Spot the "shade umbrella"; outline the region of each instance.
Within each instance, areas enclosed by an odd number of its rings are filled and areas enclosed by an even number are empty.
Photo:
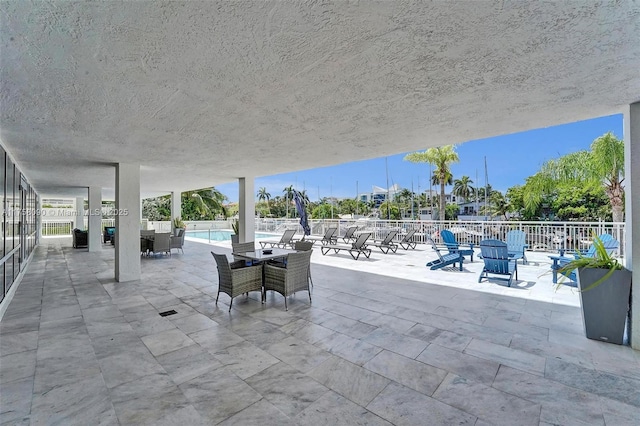
[[[308,222],[308,216],[306,211],[305,204],[301,195],[299,192],[294,190],[294,199],[297,211],[300,218],[299,222],[303,230],[304,236],[310,235],[311,231]]]

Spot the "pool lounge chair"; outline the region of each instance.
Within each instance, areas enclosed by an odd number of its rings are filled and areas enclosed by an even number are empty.
[[[453,264],[454,268],[456,263],[459,263],[459,270],[462,271],[464,266],[462,266],[464,259],[463,255],[459,252],[449,253],[442,254],[439,249],[430,237],[428,239],[431,244],[433,249],[437,254],[438,258],[432,261],[426,263],[426,266],[433,270],[439,269]]]
[[[461,247],[457,241],[453,233],[449,230],[441,230],[440,232],[443,242],[448,249],[450,253],[455,253],[459,252],[464,256],[470,256],[472,263],[474,253],[473,244],[469,244],[470,248],[466,249]]]
[[[272,247],[286,248],[287,245],[293,247],[294,242],[293,238],[297,230],[285,230],[280,240],[278,241],[260,241],[261,248],[265,248],[268,244],[271,248]]]
[[[417,245],[417,242],[413,240],[414,234],[416,233],[416,229],[410,229],[404,236],[402,240],[398,243],[404,250],[413,249],[415,249]]]
[[[320,237],[309,236],[305,236],[303,239],[306,241],[310,241],[315,243],[316,241],[320,241],[322,245],[329,244],[334,244],[337,242],[337,238],[336,234],[338,229],[337,227],[329,227],[325,232],[324,236]]]
[[[375,239],[371,245],[378,247],[385,255],[391,250],[394,254],[398,248],[397,244],[392,241],[396,236],[398,234],[398,230],[389,230],[383,239],[379,240]]]
[[[355,234],[359,227],[357,226],[350,226],[346,231],[344,237],[343,235],[342,240],[346,243],[353,242],[351,241],[356,241],[357,237],[357,235]]]
[[[371,253],[371,249],[367,248],[366,242],[370,237],[372,233],[361,233],[358,237],[356,241],[350,245],[335,244],[327,245],[322,245],[321,250],[322,254],[325,255],[332,250],[336,253],[340,251],[348,251],[351,256],[356,260],[359,258],[360,254],[364,254],[365,258],[369,258]]]
[[[517,259],[510,257],[507,244],[499,240],[493,239],[488,239],[480,241],[480,248],[484,265],[478,280],[479,284],[484,279],[490,279],[489,274],[506,276],[509,278],[495,277],[492,278],[507,281],[510,288],[514,274],[517,281]]]

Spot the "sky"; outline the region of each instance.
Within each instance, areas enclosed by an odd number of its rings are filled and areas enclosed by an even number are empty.
[[[460,161],[451,165],[454,180],[466,175],[474,182],[473,187],[485,187],[484,160],[486,156],[488,182],[494,190],[504,192],[512,186],[524,184],[527,177],[534,175],[544,162],[579,150],[588,150],[594,139],[610,131],[619,139],[623,138],[623,117],[621,114],[556,126],[455,144]],[[324,197],[353,198],[359,193],[371,192],[373,185],[387,189],[386,161],[388,165],[388,186],[395,184],[418,193],[429,189],[429,165],[412,163],[403,160],[407,152],[396,155],[334,166],[256,178],[255,183],[256,194],[260,187],[265,187],[272,197],[283,196],[283,189],[290,185],[299,190],[306,190],[310,201],[316,201]],[[238,182],[215,186],[233,202],[238,202]]]

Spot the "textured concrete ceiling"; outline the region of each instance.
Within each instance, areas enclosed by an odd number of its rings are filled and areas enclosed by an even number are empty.
[[[143,194],[203,187],[232,181],[241,176],[261,176],[359,160],[618,113],[623,106],[640,100],[640,3],[632,1],[592,1],[540,2],[515,1],[417,2],[216,1],[198,2],[33,2],[20,0],[0,2],[1,94],[0,138],[40,193],[65,195],[80,187],[103,186],[107,194],[114,186],[114,162],[140,163]]]

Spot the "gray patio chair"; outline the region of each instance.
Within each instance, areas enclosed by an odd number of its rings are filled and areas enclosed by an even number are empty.
[[[155,233],[150,249],[150,253],[157,254],[168,253],[171,257],[171,233]]]
[[[171,249],[176,249],[183,252],[184,254],[183,247],[184,244],[185,230],[180,228],[177,235],[172,235],[171,238]]]
[[[311,251],[314,243],[313,242],[303,241],[298,241],[294,243],[294,249],[298,251]],[[313,288],[313,282],[311,277],[310,264],[309,265],[308,276],[310,284]]]
[[[416,229],[410,229],[404,236],[402,240],[398,243],[404,250],[413,249],[415,249],[417,245],[416,241],[413,240],[413,237],[416,232]]]
[[[371,250],[367,246],[367,240],[371,237],[371,233],[366,232],[360,234],[355,242],[350,245],[333,244],[329,245],[323,245],[321,248],[321,253],[325,255],[332,250],[336,253],[340,251],[348,251],[353,259],[357,260],[362,253],[366,258],[370,258]]]
[[[220,292],[226,293],[231,299],[229,307],[230,312],[234,298],[244,293],[248,293],[252,291],[261,291],[261,301],[264,301],[264,296],[262,290],[262,265],[251,266],[247,267],[234,267],[230,264],[226,255],[211,252],[217,264],[219,282],[216,303],[217,304]]]
[[[293,238],[295,236],[296,230],[285,230],[280,240],[278,241],[270,241],[268,240],[264,241],[260,241],[261,248],[265,248],[268,244],[271,248],[272,247],[286,248],[286,246],[293,246],[294,241]]]
[[[397,244],[392,241],[396,236],[398,234],[398,230],[389,230],[383,239],[379,240],[375,240],[370,244],[379,248],[380,248],[383,253],[386,254],[391,250],[394,254],[398,248]]]
[[[308,291],[311,304],[311,293],[309,285],[309,269],[312,250],[289,253],[285,267],[280,267],[268,264],[264,264],[264,293],[266,299],[266,292],[270,290],[275,291],[284,296],[285,300],[285,310],[288,310],[287,301],[287,297],[298,291]]]
[[[246,242],[242,243],[232,242],[232,253],[241,253],[255,251],[255,241]],[[235,255],[233,255],[234,261],[232,267],[248,266],[252,266],[252,261]]]
[[[357,226],[350,226],[346,231],[344,236],[342,238],[345,243],[351,242],[356,240],[357,238],[356,234],[355,236],[356,231],[360,228]]]
[[[337,227],[329,227],[325,232],[325,234],[321,237],[307,236],[303,237],[304,241],[310,241],[314,243],[318,241],[323,245],[328,244],[335,244],[337,240],[336,234],[338,229]]]

